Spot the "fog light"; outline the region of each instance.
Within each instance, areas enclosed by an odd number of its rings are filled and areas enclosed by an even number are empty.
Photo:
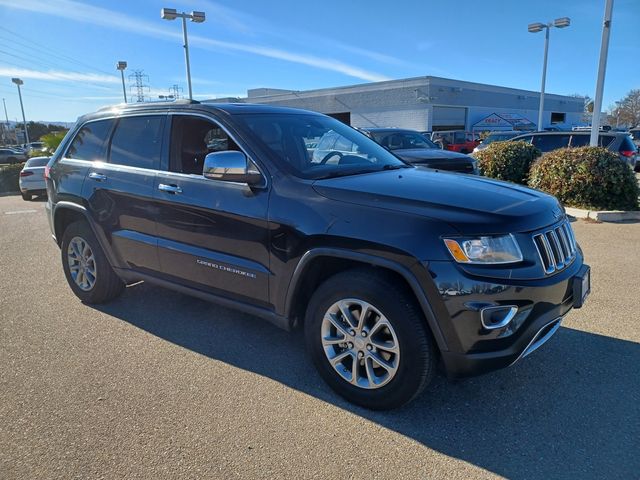
[[[518,306],[508,305],[503,306],[498,306],[486,307],[481,310],[481,322],[484,328],[489,329],[489,330],[502,328],[509,324],[515,317],[518,310]]]

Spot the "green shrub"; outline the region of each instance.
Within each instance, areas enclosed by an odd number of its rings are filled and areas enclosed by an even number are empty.
[[[554,195],[565,205],[574,207],[603,210],[637,210],[638,204],[639,186],[634,174],[627,164],[619,159],[616,154],[600,147],[583,147],[577,148],[561,149],[550,152],[534,163],[531,169],[529,185]]]
[[[529,169],[532,163],[542,153],[535,147],[522,141],[493,142],[485,149],[475,153],[474,156],[477,160],[482,175],[492,178],[525,184],[527,183]]]
[[[16,192],[19,191],[19,174],[23,167],[25,163],[18,163],[20,164],[5,165],[0,167],[0,193]]]

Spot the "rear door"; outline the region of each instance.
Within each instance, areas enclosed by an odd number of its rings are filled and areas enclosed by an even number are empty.
[[[566,134],[554,135],[556,134],[548,135],[540,134],[538,135],[533,135],[532,144],[542,152],[544,153],[561,148],[569,147],[570,134]]]
[[[267,189],[254,189],[245,184],[206,179],[202,174],[204,159],[207,154],[214,151],[241,150],[232,137],[213,119],[208,116],[173,114],[171,118],[171,129],[168,165],[157,175],[155,192],[158,208],[158,249],[162,271],[168,279],[192,287],[242,300],[268,302],[269,263],[267,210],[269,197]]]
[[[158,260],[155,218],[157,210],[154,206],[154,187],[156,173],[160,166],[163,149],[163,138],[166,113],[122,117],[117,120],[109,141],[104,161],[92,163],[84,183],[83,196],[88,199],[88,206],[92,216],[96,222],[103,230],[108,241],[118,257],[123,263],[122,267],[143,271],[156,272],[160,269]]]

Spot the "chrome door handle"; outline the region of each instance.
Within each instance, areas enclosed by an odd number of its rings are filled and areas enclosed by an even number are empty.
[[[178,186],[174,185],[160,184],[158,186],[158,190],[169,193],[173,194],[177,194],[182,193],[182,189]]]
[[[89,174],[89,178],[101,182],[106,180],[107,179],[106,175],[96,172],[92,172]]]

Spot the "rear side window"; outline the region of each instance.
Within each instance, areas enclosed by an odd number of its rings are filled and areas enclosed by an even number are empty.
[[[571,140],[571,147],[579,147],[588,146],[590,143],[590,134],[580,134],[582,135],[573,134]],[[598,146],[607,148],[611,143],[615,137],[608,135],[599,135]]]
[[[158,169],[160,164],[164,116],[139,116],[135,117],[126,117],[119,120],[111,141],[109,157],[109,163],[140,168]]]
[[[556,149],[568,147],[570,135],[534,135],[532,143],[536,147],[543,152],[548,152]]]
[[[113,120],[102,120],[88,123],[81,128],[76,135],[70,145],[65,156],[66,158],[92,161],[99,160],[104,160],[104,155],[106,143],[113,124]]]
[[[37,158],[33,158],[27,161],[25,167],[40,167],[44,166],[48,163],[49,159],[49,157],[39,157]]]

